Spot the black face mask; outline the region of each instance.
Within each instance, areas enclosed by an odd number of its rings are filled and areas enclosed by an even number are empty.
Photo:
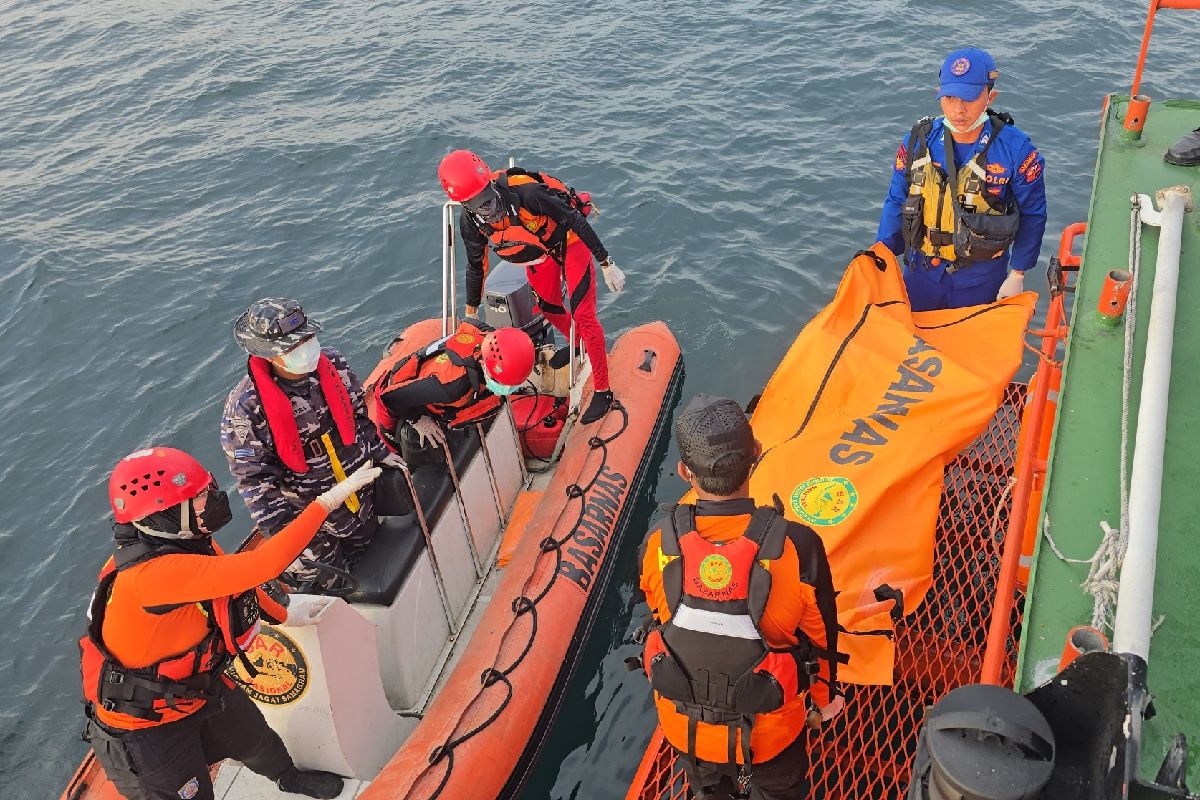
[[[196,514],[196,520],[202,531],[210,536],[228,524],[233,519],[227,493],[223,491],[210,491],[203,511]]]

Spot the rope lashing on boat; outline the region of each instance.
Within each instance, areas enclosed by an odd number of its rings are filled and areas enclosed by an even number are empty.
[[[520,666],[530,651],[537,636],[538,605],[549,593],[561,575],[562,548],[580,528],[584,519],[585,499],[606,466],[609,452],[607,447],[628,429],[629,414],[619,400],[614,399],[605,423],[613,411],[620,412],[621,422],[619,429],[607,437],[594,436],[587,440],[591,451],[599,451],[601,456],[595,472],[586,484],[572,483],[565,490],[567,500],[560,509],[551,530],[556,530],[560,521],[564,519],[571,500],[579,499],[579,510],[575,521],[564,536],[555,539],[553,532],[539,543],[540,552],[519,594],[512,602],[513,618],[501,637],[493,663],[480,674],[480,688],[459,716],[446,741],[432,750],[428,756],[429,765],[416,778],[405,797],[413,797],[413,791],[431,771],[444,761],[445,772],[428,800],[440,797],[454,771],[454,750],[481,732],[498,720],[513,698],[513,685],[508,676]],[[462,733],[455,735],[470,711],[483,700],[485,691],[496,684],[504,684],[505,693],[498,706],[485,720]],[[517,656],[505,667],[498,662],[520,618],[526,615],[530,616],[530,629],[528,639]],[[555,562],[547,584],[530,597],[534,578],[542,572],[543,560],[552,555]]]

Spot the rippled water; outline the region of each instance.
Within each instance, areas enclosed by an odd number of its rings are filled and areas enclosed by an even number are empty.
[[[1047,157],[1051,242],[1063,225],[1085,217],[1101,96],[1128,83],[1143,19],[1142,3],[1074,0],[771,2],[452,3],[448,2],[0,2],[0,416],[6,424],[0,480],[0,765],[4,798],[55,797],[80,758],[77,649],[85,602],[110,542],[103,484],[114,461],[137,446],[160,441],[188,449],[223,475],[216,430],[223,398],[245,367],[230,335],[230,320],[258,295],[300,297],[362,374],[397,329],[431,313],[438,300],[439,157],[453,147],[473,147],[499,165],[509,153],[591,191],[604,211],[597,229],[630,279],[622,297],[601,296],[601,316],[611,334],[652,319],[667,319],[686,352],[688,393],[703,390],[747,399],[762,385],[800,325],[827,300],[849,256],[872,240],[896,142],[918,116],[933,112],[937,66],[950,47],[983,43],[999,60],[1001,100]],[[645,686],[620,664],[636,608],[635,530],[563,717],[528,797],[620,798],[648,736],[653,719]],[[1195,18],[1169,11],[1159,26],[1147,78],[1152,95],[1187,94],[1187,70],[1194,68]],[[658,480],[660,500],[679,494],[670,453]],[[234,530],[245,531],[247,516],[239,505]]]

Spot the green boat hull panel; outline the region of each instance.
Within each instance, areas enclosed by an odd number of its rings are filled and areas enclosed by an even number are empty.
[[[1102,521],[1119,528],[1124,322],[1111,330],[1098,322],[1095,314],[1105,276],[1111,270],[1128,268],[1131,196],[1185,183],[1200,197],[1200,167],[1177,167],[1163,162],[1164,152],[1186,133],[1200,126],[1200,101],[1169,101],[1152,104],[1140,139],[1128,142],[1121,126],[1129,97],[1111,96],[1104,113],[1081,271],[1078,280],[1040,520],[1064,557],[1089,560],[1103,541]],[[1160,622],[1152,638],[1146,678],[1158,714],[1144,723],[1138,772],[1143,781],[1152,782],[1180,732],[1189,733],[1188,784],[1200,787],[1200,626],[1200,446],[1200,263],[1200,214],[1193,212],[1184,217],[1175,337],[1173,352],[1153,616]],[[1092,621],[1093,598],[1081,589],[1089,564],[1062,561],[1042,536],[1034,553],[1018,668],[1017,691],[1027,694],[1054,676],[1069,628]],[[1145,225],[1142,235],[1141,273],[1138,278],[1136,333],[1129,416],[1131,460],[1159,229]],[[1135,796],[1184,796],[1176,794],[1143,794],[1140,788]]]

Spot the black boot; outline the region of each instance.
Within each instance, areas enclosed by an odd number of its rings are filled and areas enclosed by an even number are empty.
[[[566,346],[558,349],[551,358],[548,363],[549,367],[556,370],[566,366],[569,362],[570,358],[570,348]]]
[[[593,423],[601,419],[607,412],[611,406],[613,401],[613,392],[609,390],[601,392],[598,391],[594,393],[589,405],[580,419],[581,423],[585,425]]]
[[[278,788],[283,792],[303,795],[309,797],[330,800],[337,797],[343,790],[343,779],[339,776],[329,772],[313,770],[300,770],[293,766],[276,780]]]
[[[1200,166],[1200,127],[1180,139],[1165,153],[1164,160],[1168,163],[1181,166]]]

